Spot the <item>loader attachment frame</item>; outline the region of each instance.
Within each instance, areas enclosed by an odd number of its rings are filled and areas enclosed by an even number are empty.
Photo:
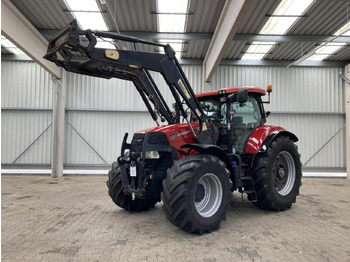
[[[159,126],[158,119],[158,115],[162,121],[166,121],[170,124],[178,123],[179,119],[169,107],[151,75],[150,71],[158,72],[162,75],[170,90],[175,100],[177,110],[187,121],[197,141],[204,144],[212,144],[212,134],[207,122],[206,116],[201,108],[193,90],[179,63],[171,46],[130,37],[111,32],[84,30],[79,30],[76,20],[74,20],[59,32],[50,40],[48,49],[44,58],[57,64],[57,66],[62,67],[71,72],[92,76],[110,79],[115,78],[131,81],[135,86],[153,119]],[[160,47],[164,49],[164,54],[160,53],[145,52],[130,50],[96,48],[96,37],[110,38],[116,41],[122,41],[137,44],[137,43]],[[194,131],[191,124],[188,119],[188,113],[183,105],[187,105],[191,112],[199,121],[199,132]],[[155,106],[153,110],[151,103]]]

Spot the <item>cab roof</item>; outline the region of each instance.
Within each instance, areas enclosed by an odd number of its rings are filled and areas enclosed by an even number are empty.
[[[200,93],[197,93],[196,96],[197,98],[209,96],[213,96],[226,93],[228,94],[233,93],[239,92],[237,91],[242,88],[248,89],[248,93],[256,93],[261,95],[265,95],[266,93],[267,92],[263,89],[258,87],[246,86],[234,86],[236,87],[231,87],[223,88],[218,90]]]

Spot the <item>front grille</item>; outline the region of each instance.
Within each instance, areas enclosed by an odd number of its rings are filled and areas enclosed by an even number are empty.
[[[133,138],[131,142],[130,152],[142,152],[142,148],[143,142],[145,135],[146,134],[136,134],[138,133],[134,134]]]
[[[153,132],[155,133],[150,133],[149,139],[148,140],[149,144],[156,144],[165,145],[169,145],[169,142],[167,137],[164,133],[158,132]]]

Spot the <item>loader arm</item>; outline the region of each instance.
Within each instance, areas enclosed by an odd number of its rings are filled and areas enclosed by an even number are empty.
[[[170,90],[181,115],[188,121],[188,114],[184,107],[184,102],[192,112],[192,114],[198,118],[200,131],[196,133],[189,122],[188,123],[196,139],[199,143],[208,144],[212,143],[212,138],[211,130],[208,126],[206,117],[176,57],[173,49],[168,45],[142,40],[132,37],[121,35],[111,32],[84,30],[79,30],[76,20],[74,20],[54,36],[49,42],[47,54],[43,57],[68,71],[81,74],[109,79],[116,78],[132,81],[143,100],[154,121],[159,125],[157,120],[159,115],[162,121],[166,121],[170,124],[178,123],[179,119],[170,109],[159,89],[155,83],[149,71],[159,72],[162,75]],[[158,46],[164,48],[165,54],[158,53],[144,52],[130,50],[125,50],[94,48],[97,42],[96,37],[108,38],[137,44],[138,43],[149,45]],[[151,102],[154,106],[155,110],[152,109]]]

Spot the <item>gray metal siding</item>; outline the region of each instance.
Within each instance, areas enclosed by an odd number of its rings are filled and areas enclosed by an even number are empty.
[[[50,159],[51,153],[52,112],[48,111],[17,111],[13,110],[9,111],[3,110],[1,118],[1,134],[2,138],[1,143],[1,163],[4,164],[20,165],[24,164],[29,165],[44,165],[49,166],[51,161]]]
[[[343,68],[316,68],[302,67],[292,68],[247,66],[243,67],[231,66],[219,66],[212,79],[211,86],[215,89],[232,86],[254,86],[264,88],[271,83],[273,87],[273,91],[271,95],[271,104],[266,106],[266,110],[279,111],[313,112],[317,113],[321,112],[328,113],[344,113],[344,89],[342,79],[338,76],[338,72],[342,72]]]
[[[124,136],[125,132],[129,133],[129,143],[131,140],[133,133],[151,127],[155,127],[156,123],[153,121],[146,108],[136,89],[131,82],[115,79],[108,80],[69,73],[67,75],[67,91],[66,100],[67,104],[66,119],[71,124],[66,124],[66,157],[65,162],[67,166],[86,165],[103,165],[112,163],[120,154],[121,143]],[[201,92],[202,78],[201,66],[184,66],[183,69],[195,91]],[[171,108],[173,101],[170,91],[161,75],[152,73],[154,79]]]
[[[44,69],[37,64],[32,62],[28,62],[2,61],[1,64],[1,105],[2,107],[41,108],[52,108],[52,92],[50,76]]]
[[[231,86],[256,86],[264,88],[271,83],[273,87],[273,91],[271,95],[271,104],[265,104],[265,110],[273,112],[268,119],[268,124],[281,126],[294,133],[298,136],[299,140],[297,144],[301,153],[301,159],[304,164],[321,148],[323,149],[304,166],[308,168],[319,168],[324,167],[338,169],[345,169],[346,164],[345,157],[345,128],[339,131],[343,127],[345,122],[344,107],[344,87],[342,81],[338,76],[338,72],[342,71],[342,68],[311,68],[305,67],[291,68],[269,67],[242,67],[220,66],[213,77],[211,85],[213,89],[221,88]],[[329,139],[331,140],[326,144]]]
[[[79,108],[86,109],[103,109],[118,110],[122,111],[126,110],[135,111],[147,110],[138,92],[132,83],[133,82],[116,79],[104,79],[68,73],[67,82],[67,98],[66,107],[69,109],[75,109]],[[194,90],[198,93],[201,89],[201,66],[184,66],[183,69],[189,80]],[[172,97],[163,78],[160,74],[151,73],[152,76],[162,92],[167,102],[172,103]]]
[[[2,62],[1,71],[1,104],[2,108],[1,117],[1,164],[23,164],[50,165],[51,137],[52,130],[50,126],[52,122],[52,86],[49,74],[37,64],[32,62]]]
[[[317,169],[322,168],[338,170],[345,170],[346,165],[345,152],[345,136],[344,119],[344,115],[328,115],[322,114],[318,115],[306,114],[275,114],[272,112],[268,119],[267,124],[281,126],[295,134],[300,139],[297,143],[300,152],[304,170],[311,169]]]
[[[148,112],[76,112],[68,112],[66,117],[70,124],[66,124],[66,155],[65,164],[69,166],[82,165],[86,166],[95,165],[110,165],[120,154],[121,143],[125,133],[128,132],[129,134],[128,142],[130,143],[133,133],[147,128],[156,126]]]
[[[307,163],[306,168],[322,168],[345,169],[345,152],[344,107],[344,86],[337,73],[343,68],[310,68],[248,67],[220,66],[214,75],[211,84],[213,90],[223,87],[245,85],[265,87],[268,83],[273,85],[273,92],[271,96],[271,104],[265,108],[273,112],[268,119],[268,124],[279,125],[296,134],[300,138],[298,144],[304,164],[320,149],[319,153]],[[133,133],[155,125],[131,83],[114,79],[106,80],[68,73],[66,97],[66,166],[85,166],[110,165],[120,153],[120,146],[125,132],[129,132],[129,142]],[[50,165],[51,126],[38,139],[38,136],[52,123],[52,84],[48,74],[34,62],[2,62],[2,164],[11,164],[29,145],[33,144],[14,164]],[[202,66],[183,66],[184,70],[196,92],[202,92]],[[156,82],[161,82],[161,77],[155,77]],[[166,90],[165,84],[161,83],[161,89]],[[165,94],[166,99],[170,101],[170,94]]]

